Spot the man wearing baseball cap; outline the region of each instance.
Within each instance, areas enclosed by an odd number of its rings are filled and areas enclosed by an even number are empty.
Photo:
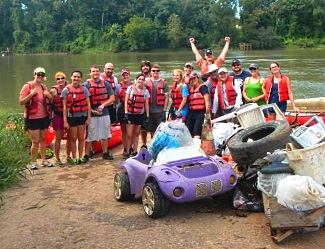
[[[205,58],[203,59],[200,53],[196,47],[195,45],[195,41],[194,37],[189,39],[191,46],[192,50],[196,58],[197,63],[201,70],[201,76],[204,76],[208,71],[208,66],[211,64],[216,64],[217,67],[221,67],[224,62],[229,49],[230,39],[230,37],[225,37],[225,45],[221,53],[218,58],[214,60],[213,52],[210,48],[205,51]]]
[[[231,65],[232,67],[232,71],[229,75],[234,77],[236,84],[240,85],[241,91],[243,90],[243,85],[246,78],[251,76],[250,72],[242,69],[241,62],[236,58],[234,59],[233,60]]]
[[[187,62],[184,66],[184,70],[185,74],[183,77],[184,82],[187,84],[189,84],[189,77],[192,72],[193,72],[194,68],[192,63],[191,62]]]

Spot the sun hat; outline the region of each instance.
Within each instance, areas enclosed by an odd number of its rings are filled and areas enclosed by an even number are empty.
[[[59,77],[60,76],[64,77],[65,79],[66,77],[66,75],[62,72],[60,71],[56,73],[54,77],[55,79]]]
[[[218,72],[219,74],[223,72],[224,73],[228,73],[228,70],[224,67],[220,67],[222,68],[218,69]]]
[[[44,73],[45,75],[45,69],[41,67],[37,67],[34,71],[34,73]]]

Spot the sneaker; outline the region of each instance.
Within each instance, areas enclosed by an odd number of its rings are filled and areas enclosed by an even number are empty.
[[[105,153],[104,152],[102,158],[106,160],[113,160],[114,159],[112,155],[108,152]]]
[[[33,170],[38,170],[39,168],[39,166],[37,162],[33,162],[31,165],[30,169]]]
[[[138,153],[139,152],[135,151],[132,153],[132,156],[136,156]]]
[[[123,159],[125,159],[129,158],[129,154],[127,152],[123,152]]]
[[[53,167],[53,164],[46,160],[40,165],[43,167]]]
[[[95,152],[93,151],[89,151],[89,155],[86,156],[90,157],[88,159],[93,157],[95,154]]]
[[[65,163],[72,164],[73,164],[72,158],[71,157],[67,157],[67,162]]]
[[[63,163],[60,159],[56,159],[55,164],[61,166],[63,165]]]
[[[80,158],[79,159],[79,163],[82,164],[86,163],[89,159],[90,158],[86,158],[86,154],[84,157]]]
[[[74,159],[71,159],[71,164],[78,164],[79,162],[80,161],[76,158],[72,158]]]
[[[134,151],[135,150],[131,147],[129,150],[129,154],[132,155],[133,155]]]
[[[147,145],[145,144],[144,144],[140,147],[143,148],[148,149]]]
[[[84,163],[89,161],[91,157],[89,152],[89,155],[87,155],[85,154],[82,159],[84,160]]]

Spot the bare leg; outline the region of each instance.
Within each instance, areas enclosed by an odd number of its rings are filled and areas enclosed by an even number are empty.
[[[70,149],[71,147],[72,158],[76,158],[76,149],[77,133],[77,127],[70,127],[69,131],[70,141]]]
[[[54,155],[57,160],[59,160],[60,156],[60,148],[62,137],[63,132],[58,130],[56,131],[55,132],[55,136],[54,151]]]
[[[38,130],[40,131],[40,138],[39,142],[41,158],[42,164],[46,159],[46,137],[47,129]]]
[[[30,138],[32,143],[30,151],[31,151],[31,157],[33,162],[36,162],[37,158],[38,148],[39,148],[40,134],[40,130],[28,130]]]
[[[83,152],[85,144],[84,132],[85,126],[86,125],[80,125],[78,126],[77,127],[77,132],[78,148],[78,154],[79,158],[82,158],[83,156]]]

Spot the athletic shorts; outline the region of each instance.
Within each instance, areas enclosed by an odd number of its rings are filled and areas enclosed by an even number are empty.
[[[143,113],[141,114],[133,114],[129,113],[128,115],[130,124],[139,125],[143,125],[144,121],[144,117],[145,117]]]
[[[190,132],[193,137],[196,136],[201,136],[202,131],[202,127],[204,120],[204,111],[194,112],[196,111],[190,111],[188,116],[186,120],[186,125]]]
[[[279,108],[281,111],[281,112],[285,113],[287,108],[287,101],[282,101],[284,102],[279,102],[275,104],[279,107]],[[268,112],[271,113],[275,113],[274,109],[272,108],[268,108]]]
[[[99,141],[103,139],[106,139],[111,138],[111,132],[110,128],[111,126],[110,117],[108,114],[107,116],[93,117],[92,116],[90,124],[87,127],[87,134],[86,141],[88,142],[95,141]]]
[[[50,118],[48,117],[43,117],[45,118],[35,119],[24,119],[24,123],[26,131],[27,130],[39,130],[47,129],[49,126],[51,122]]]
[[[157,128],[160,124],[161,123],[166,121],[166,113],[164,112],[160,112],[162,113],[150,113],[149,116],[149,122],[145,125],[144,129],[145,131],[154,133],[155,132]]]
[[[82,116],[78,117],[69,117],[67,118],[68,122],[71,127],[75,127],[81,125],[85,125],[87,118],[86,116]]]
[[[117,114],[118,121],[120,124],[124,124],[125,123],[124,118],[125,112],[124,105],[122,104],[118,107]]]
[[[64,127],[63,123],[63,119],[62,115],[60,115],[54,114],[53,116],[52,123],[53,129],[56,131],[62,131]]]

